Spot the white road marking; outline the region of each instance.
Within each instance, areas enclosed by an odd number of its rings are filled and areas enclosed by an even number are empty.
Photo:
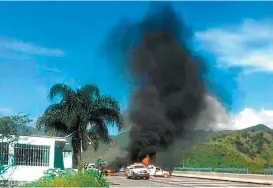
[[[174,177],[167,178],[163,178],[153,177],[149,180],[129,180],[124,177],[109,177],[110,182],[114,183],[109,187],[162,187],[160,188],[169,187],[195,187],[193,188],[199,187],[203,187],[201,188],[208,187],[268,187],[270,186],[263,185],[247,184],[249,183],[232,182],[215,180],[211,180],[192,178],[182,178],[184,177],[178,178],[172,178]]]
[[[193,178],[154,178],[150,180],[155,182],[174,185],[185,187],[267,187],[264,185],[259,185],[251,184],[236,182],[223,181],[215,180],[209,180]]]

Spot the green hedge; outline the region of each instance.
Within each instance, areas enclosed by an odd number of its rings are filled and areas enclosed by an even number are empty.
[[[184,167],[175,167],[174,170],[179,171],[192,171],[207,172],[212,172],[212,168],[198,168]]]
[[[25,184],[21,187],[109,187],[109,184],[106,179],[103,178],[99,179],[99,174],[98,172],[93,170],[89,170],[89,171],[77,173],[70,171],[70,173],[66,173],[63,171],[59,171],[59,174],[55,175],[54,177],[50,176],[51,177],[46,176],[40,179],[39,181]],[[57,172],[52,172],[53,171],[51,168],[51,172],[51,173],[55,173]]]
[[[248,174],[248,169],[246,168],[217,168],[216,167],[215,172],[224,173],[229,173],[244,174]]]
[[[269,175],[273,175],[273,169],[272,168],[270,169],[264,169],[264,174]]]
[[[215,171],[213,172],[226,173],[231,173],[244,174],[248,174],[248,169],[246,168],[214,168],[216,169],[210,168],[206,168],[190,167],[175,167],[174,170],[177,171],[192,171],[207,172],[211,172]],[[273,174],[273,169],[270,170],[272,171],[268,170],[268,174],[271,173]]]

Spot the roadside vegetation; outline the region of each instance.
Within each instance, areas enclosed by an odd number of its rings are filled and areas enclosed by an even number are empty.
[[[45,174],[45,176],[38,181],[24,184],[22,187],[109,187],[109,184],[105,178],[103,178],[99,179],[99,174],[97,171],[91,170],[76,173],[71,171],[59,171],[58,170],[57,175],[53,176],[49,173],[50,174]],[[55,169],[55,173],[56,175],[56,171]]]

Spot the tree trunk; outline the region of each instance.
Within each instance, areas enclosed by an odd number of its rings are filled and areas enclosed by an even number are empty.
[[[75,168],[79,170],[81,162],[81,147],[80,136],[79,131],[75,131],[73,134],[72,139],[73,155],[73,168]]]
[[[84,169],[83,164],[82,157],[82,153],[83,149],[82,151],[83,136],[83,130],[81,124],[79,126],[79,132],[78,130],[79,134],[79,144],[80,148],[79,146],[78,161],[78,170],[79,172],[82,171],[83,167]]]

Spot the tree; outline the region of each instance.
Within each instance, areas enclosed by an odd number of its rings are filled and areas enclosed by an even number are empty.
[[[19,115],[5,116],[0,117],[0,131],[1,139],[10,139],[16,137],[20,135],[28,135],[32,134],[31,129],[26,125],[32,121],[32,120],[29,119],[28,115],[21,114],[17,114]]]
[[[8,149],[7,149],[9,144],[12,143],[16,142],[18,140],[18,136],[23,135],[29,135],[32,133],[30,128],[26,125],[31,122],[31,121],[27,115],[17,114],[19,115],[8,116],[4,116],[0,117],[0,179],[2,178],[1,176],[10,168],[15,165],[12,163],[14,162],[6,164],[9,157],[14,157],[9,155]],[[4,180],[2,186],[6,186],[9,182],[8,178],[7,180]]]
[[[65,84],[56,84],[51,87],[49,94],[49,98],[52,102],[58,95],[60,97],[60,101],[51,105],[47,108],[42,116],[38,118],[37,124],[38,128],[42,127],[48,132],[50,131],[59,134],[72,134],[72,144],[74,156],[74,162],[73,166],[81,169],[81,155],[82,149],[86,150],[90,142],[95,151],[98,147],[100,141],[109,144],[111,140],[108,131],[107,125],[111,124],[117,126],[119,131],[123,126],[123,120],[118,102],[110,96],[100,95],[99,89],[94,85],[86,85],[75,91]]]

